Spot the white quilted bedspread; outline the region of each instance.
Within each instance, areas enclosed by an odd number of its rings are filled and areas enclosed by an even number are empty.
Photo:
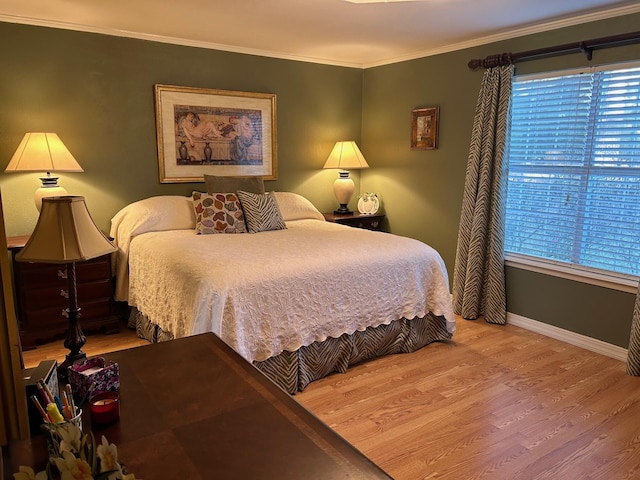
[[[430,312],[446,317],[450,332],[456,329],[446,269],[440,256],[434,249],[419,241],[386,233],[363,230],[317,220],[304,219],[287,222],[287,229],[253,234],[230,234],[196,235],[194,230],[174,230],[144,233],[133,238],[129,246],[129,302],[161,327],[179,337],[212,331],[249,361],[262,361],[285,350],[292,351],[317,341],[394,321],[402,317],[413,318]]]

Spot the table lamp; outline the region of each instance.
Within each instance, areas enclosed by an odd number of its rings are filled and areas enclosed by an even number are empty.
[[[347,206],[353,194],[355,187],[353,180],[349,176],[348,169],[360,169],[369,167],[364,157],[360,151],[355,141],[341,141],[336,143],[327,160],[323,168],[325,169],[329,168],[340,169],[339,176],[334,183],[334,194],[340,205],[338,209],[334,211],[334,214],[348,214],[352,213]]]
[[[42,198],[52,196],[63,196],[68,195],[67,191],[57,183],[58,177],[51,176],[51,172],[83,172],[83,170],[58,136],[54,133],[30,132],[25,134],[17,149],[5,170],[6,173],[30,172],[46,172],[48,176],[40,178],[42,185],[36,190],[34,200],[39,212],[41,208]]]
[[[61,380],[67,381],[67,367],[75,362],[86,358],[86,354],[81,350],[86,341],[80,325],[80,311],[77,300],[75,262],[95,258],[118,250],[96,225],[90,215],[82,196],[62,196],[60,197],[46,197],[42,199],[42,208],[35,228],[25,246],[15,257],[17,261],[60,264],[66,264],[69,306],[64,312],[70,323],[63,346],[71,351],[59,368],[58,375]]]

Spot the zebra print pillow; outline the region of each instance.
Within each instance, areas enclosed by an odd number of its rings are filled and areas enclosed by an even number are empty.
[[[238,190],[237,194],[240,200],[244,213],[246,226],[249,233],[256,233],[266,231],[286,229],[286,226],[279,209],[277,202],[274,197],[273,192],[265,194],[257,194]]]

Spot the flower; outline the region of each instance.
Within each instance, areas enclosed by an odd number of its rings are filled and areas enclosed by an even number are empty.
[[[96,446],[95,439],[92,432],[88,434],[83,433],[81,427],[73,422],[66,422],[59,424],[47,423],[42,426],[49,436],[48,441],[50,456],[46,470],[36,473],[30,466],[20,466],[19,471],[13,474],[14,480],[136,480],[135,475],[125,473],[122,466],[118,461],[117,448],[115,444],[110,444],[103,435],[101,445]]]
[[[14,474],[14,480],[47,480],[47,476],[46,472],[39,472],[37,475],[31,467],[23,466],[19,466],[19,472]]]
[[[109,444],[104,434],[102,437],[102,443],[97,448],[97,454],[100,460],[100,472],[114,472],[107,478],[110,480],[114,480],[118,478],[122,478],[122,473],[120,464],[118,462],[118,458],[117,449],[115,444]],[[118,473],[121,475],[118,477]]]
[[[77,427],[77,425],[72,422],[66,422],[64,423],[58,425],[60,426],[56,429],[56,433],[60,438],[59,450],[62,452],[66,451],[71,452],[77,452],[81,451],[82,433],[81,429]]]
[[[62,451],[62,458],[56,456],[52,459],[61,475],[61,480],[93,480],[93,478],[90,465],[84,460],[80,458],[76,458],[74,454],[68,451]]]

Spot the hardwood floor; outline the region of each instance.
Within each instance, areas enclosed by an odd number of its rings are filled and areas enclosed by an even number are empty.
[[[481,320],[469,321],[458,319],[458,328],[451,343],[434,343],[417,352],[378,359],[352,368],[346,374],[336,375],[314,382],[295,398],[397,480],[436,479],[550,479],[611,480],[640,478],[640,379],[626,375],[624,363],[514,326],[493,326]]]
[[[99,355],[103,353],[131,348],[142,345],[146,345],[150,342],[138,338],[134,330],[128,329],[124,320],[119,333],[106,335],[102,334],[94,334],[87,336],[87,341],[82,350],[89,356]],[[55,359],[61,364],[68,352],[63,345],[64,340],[58,340],[39,346],[35,349],[23,351],[23,360],[25,368],[31,368],[38,365],[40,361],[51,359]]]
[[[456,480],[491,479],[615,480],[640,478],[640,379],[626,375],[624,363],[512,326],[493,326],[481,320],[469,321],[459,319],[453,342],[432,344],[417,352],[378,359],[353,367],[345,374],[337,374],[313,383],[295,398],[397,480],[438,479]],[[145,344],[133,331],[125,330],[114,336],[89,336],[85,350],[88,355]],[[36,362],[44,356],[62,359],[65,352],[61,341],[24,353],[25,363]]]

